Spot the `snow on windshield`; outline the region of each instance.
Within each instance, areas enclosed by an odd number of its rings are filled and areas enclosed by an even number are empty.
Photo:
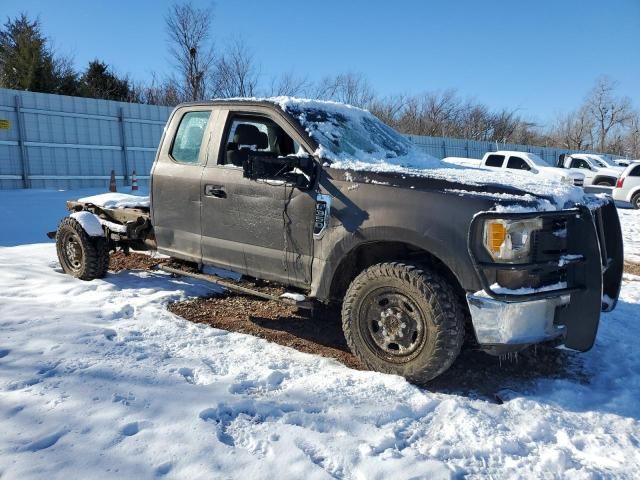
[[[526,153],[527,157],[536,165],[541,166],[551,167],[555,167],[556,166],[552,164],[536,154],[532,153]]]
[[[276,97],[268,100],[275,102],[284,110],[296,118],[307,132],[319,145],[317,153],[321,158],[331,161],[333,168],[351,168],[351,162],[362,162],[368,164],[388,164],[418,168],[439,168],[443,166],[440,160],[420,151],[405,137],[382,122],[366,110],[336,102],[299,99],[287,97]]]

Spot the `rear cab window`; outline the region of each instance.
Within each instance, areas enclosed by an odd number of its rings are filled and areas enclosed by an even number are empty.
[[[211,110],[205,111],[194,111],[186,112],[181,119],[169,153],[171,157],[175,162],[183,164],[200,164],[200,152],[202,145],[205,131],[211,114]]]
[[[491,167],[502,167],[503,162],[505,157],[502,155],[489,155],[486,160],[485,165]]]
[[[507,168],[511,169],[526,170],[531,170],[531,168],[526,161],[522,158],[514,156],[510,156],[507,163]]]

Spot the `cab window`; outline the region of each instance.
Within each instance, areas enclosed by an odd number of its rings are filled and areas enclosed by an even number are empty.
[[[523,158],[512,156],[508,159],[507,168],[513,169],[524,170],[531,170],[531,168]]]
[[[636,177],[640,177],[640,165],[638,165],[630,171],[629,176]]]
[[[585,160],[581,159],[572,159],[571,166],[570,168],[577,168],[586,169],[590,170],[591,169],[589,165]]]
[[[489,155],[485,163],[486,166],[493,167],[501,167],[503,163],[505,157],[502,155]]]
[[[257,117],[235,116],[230,119],[226,141],[222,157],[219,163],[238,167],[243,167],[243,162],[247,160],[249,155],[256,156],[283,157],[296,153],[300,147],[282,128],[269,118]]]
[[[171,149],[170,154],[174,161],[185,164],[198,164],[200,151],[202,145],[204,134],[211,112],[212,111],[195,111],[185,113],[181,120]]]

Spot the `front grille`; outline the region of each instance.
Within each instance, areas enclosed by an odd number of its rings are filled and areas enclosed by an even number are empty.
[[[582,187],[584,184],[584,179],[580,178],[576,178],[575,180],[574,178],[574,185]]]

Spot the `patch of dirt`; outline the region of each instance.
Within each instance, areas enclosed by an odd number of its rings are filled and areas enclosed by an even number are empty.
[[[109,267],[109,271],[116,272],[124,270],[132,270],[139,269],[148,270],[153,268],[162,263],[166,263],[168,259],[164,258],[157,258],[149,255],[133,252],[126,254],[121,251],[110,254]]]
[[[221,329],[249,334],[307,353],[315,354],[336,359],[347,366],[356,369],[364,369],[363,365],[348,349],[341,327],[339,311],[328,307],[318,306],[311,312],[278,302],[262,300],[243,295],[229,294],[205,298],[201,298],[169,304],[168,309],[173,313],[193,322],[206,324]]]
[[[636,275],[640,275],[640,264],[625,263],[624,266],[624,272]]]
[[[333,358],[351,368],[362,370],[367,369],[349,350],[342,331],[339,309],[321,306],[310,312],[276,302],[257,299],[242,295],[228,294],[228,295],[194,299],[170,304],[167,308],[173,313],[193,322],[204,323],[220,329],[250,334],[304,352]],[[459,357],[450,369],[426,385],[429,390],[451,393],[480,398],[498,403],[503,401],[502,392],[511,390],[524,391],[539,378],[567,378],[582,383],[588,382],[589,375],[584,370],[577,353],[557,349],[548,345],[541,345],[501,358],[489,355],[475,349],[470,345],[465,345]]]
[[[230,293],[222,295],[193,299],[169,304],[168,309],[175,314],[195,323],[204,323],[216,328],[248,334],[307,353],[333,358],[351,368],[365,370],[364,364],[349,351],[342,331],[339,307],[318,306],[312,312],[274,301],[269,301],[239,294]],[[579,354],[544,345],[529,348],[522,352],[501,358],[489,355],[475,349],[470,345],[465,345],[459,357],[450,369],[427,385],[428,390],[465,395],[501,403],[508,398],[511,390],[522,392],[530,388],[538,378],[565,378],[582,383],[588,382],[589,375],[582,365]],[[149,269],[170,260],[137,253],[126,254],[119,252],[111,255],[110,270],[115,272],[126,269]],[[242,285],[259,289],[264,292],[278,295],[284,290],[277,285],[267,282],[242,280]],[[625,264],[625,272],[640,274],[640,265]],[[173,267],[188,269],[189,265],[171,262]]]

